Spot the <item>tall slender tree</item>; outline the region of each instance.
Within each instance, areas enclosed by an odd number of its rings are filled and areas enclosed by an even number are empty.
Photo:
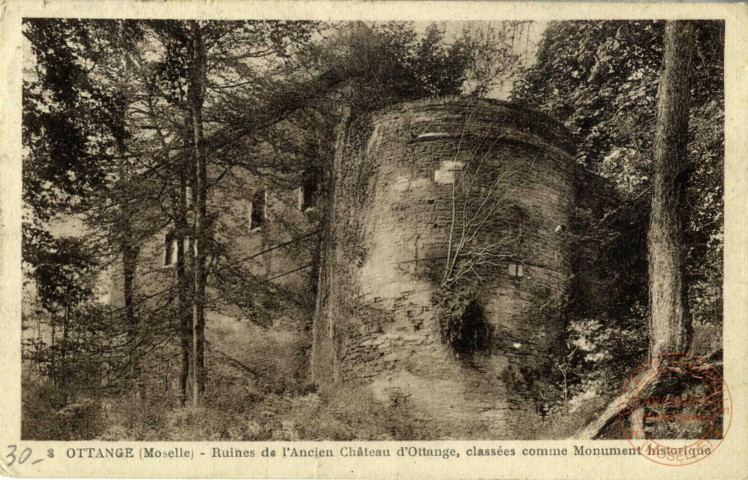
[[[697,29],[692,21],[668,21],[665,28],[663,63],[658,96],[654,154],[650,220],[648,236],[649,283],[649,340],[650,358],[665,353],[688,353],[690,324],[685,275],[686,246],[683,235],[687,218],[685,192],[687,175],[688,127],[691,80],[693,73],[692,60]],[[579,437],[594,437],[620,413],[620,401],[616,398],[602,414],[578,433]],[[652,391],[658,382],[638,382],[634,379],[631,390],[623,393],[622,397],[639,398],[646,387]]]
[[[693,57],[696,35],[696,27],[692,21],[668,21],[665,29],[663,73],[660,80],[656,123],[650,220],[648,234],[649,308],[650,353],[652,357],[668,352],[687,352],[689,344],[690,323],[685,263],[687,254],[684,233],[688,216],[685,198],[687,182],[688,131],[691,79],[693,75]]]
[[[194,270],[193,331],[192,371],[193,381],[193,404],[199,404],[204,393],[206,377],[204,356],[205,342],[204,338],[205,320],[205,291],[207,278],[206,265],[208,236],[207,199],[208,188],[207,166],[204,145],[203,107],[205,99],[207,70],[206,45],[202,26],[196,21],[192,21],[189,28],[191,48],[188,97],[192,122],[193,150],[196,177],[195,235],[194,240],[195,262]]]

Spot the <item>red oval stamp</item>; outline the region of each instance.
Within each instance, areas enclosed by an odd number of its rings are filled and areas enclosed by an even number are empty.
[[[623,434],[638,453],[655,463],[672,466],[685,466],[702,460],[713,453],[722,443],[729,430],[732,418],[732,397],[720,371],[707,361],[694,355],[683,353],[665,353],[651,358],[636,367],[626,379],[619,400],[619,421]]]

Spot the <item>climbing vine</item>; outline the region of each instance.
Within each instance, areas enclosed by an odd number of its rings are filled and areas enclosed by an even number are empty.
[[[439,328],[442,340],[456,355],[467,355],[488,349],[491,329],[483,314],[483,310],[476,298],[476,292],[469,288],[458,288],[442,286],[433,298],[439,312]]]

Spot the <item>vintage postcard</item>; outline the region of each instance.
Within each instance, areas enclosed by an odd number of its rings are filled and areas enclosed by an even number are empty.
[[[284,478],[747,478],[747,223],[748,9],[745,3],[301,2],[8,0],[0,3],[0,146],[1,347],[0,474],[13,477]]]

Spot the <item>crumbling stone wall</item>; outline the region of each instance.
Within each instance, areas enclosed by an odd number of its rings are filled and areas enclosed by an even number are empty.
[[[369,115],[343,116],[336,147],[330,210],[320,276],[312,358],[314,380],[324,388],[340,383],[368,385],[379,399],[405,396],[423,413],[484,424],[501,431],[508,424],[510,412],[531,407],[549,369],[550,356],[563,343],[563,308],[572,275],[571,252],[568,231],[574,200],[574,166],[570,136],[561,125],[540,114],[504,102],[450,98],[400,104]],[[472,295],[485,323],[488,341],[474,352],[456,352],[443,337],[443,314],[439,296],[444,294],[449,261],[466,225],[474,253],[484,247],[496,255],[482,259],[455,284]],[[498,198],[497,208],[480,211],[487,198]],[[469,221],[477,211],[478,220]]]
[[[318,249],[318,210],[316,206],[302,209],[299,203],[302,175],[289,175],[285,183],[271,183],[238,168],[232,175],[225,178],[210,191],[207,210],[215,215],[213,234],[224,259],[208,278],[206,318],[207,362],[215,362],[214,368],[224,374],[229,370],[232,374],[257,384],[258,388],[297,388],[308,381],[309,326],[313,312],[313,287],[316,277],[312,272]],[[152,330],[173,335],[172,341],[162,349],[157,349],[142,361],[144,374],[159,377],[159,381],[145,382],[154,388],[178,390],[180,363],[178,338],[167,329],[176,324],[174,293],[170,289],[176,288],[176,264],[165,262],[166,236],[172,229],[168,226],[141,246],[134,284],[136,310],[141,322],[159,322]],[[110,305],[114,311],[123,314],[124,298],[121,262],[116,262],[111,270]],[[250,225],[251,203],[256,193],[265,191],[265,220],[260,227]],[[223,170],[209,169],[210,178],[216,178]],[[150,341],[162,341],[153,336]]]

